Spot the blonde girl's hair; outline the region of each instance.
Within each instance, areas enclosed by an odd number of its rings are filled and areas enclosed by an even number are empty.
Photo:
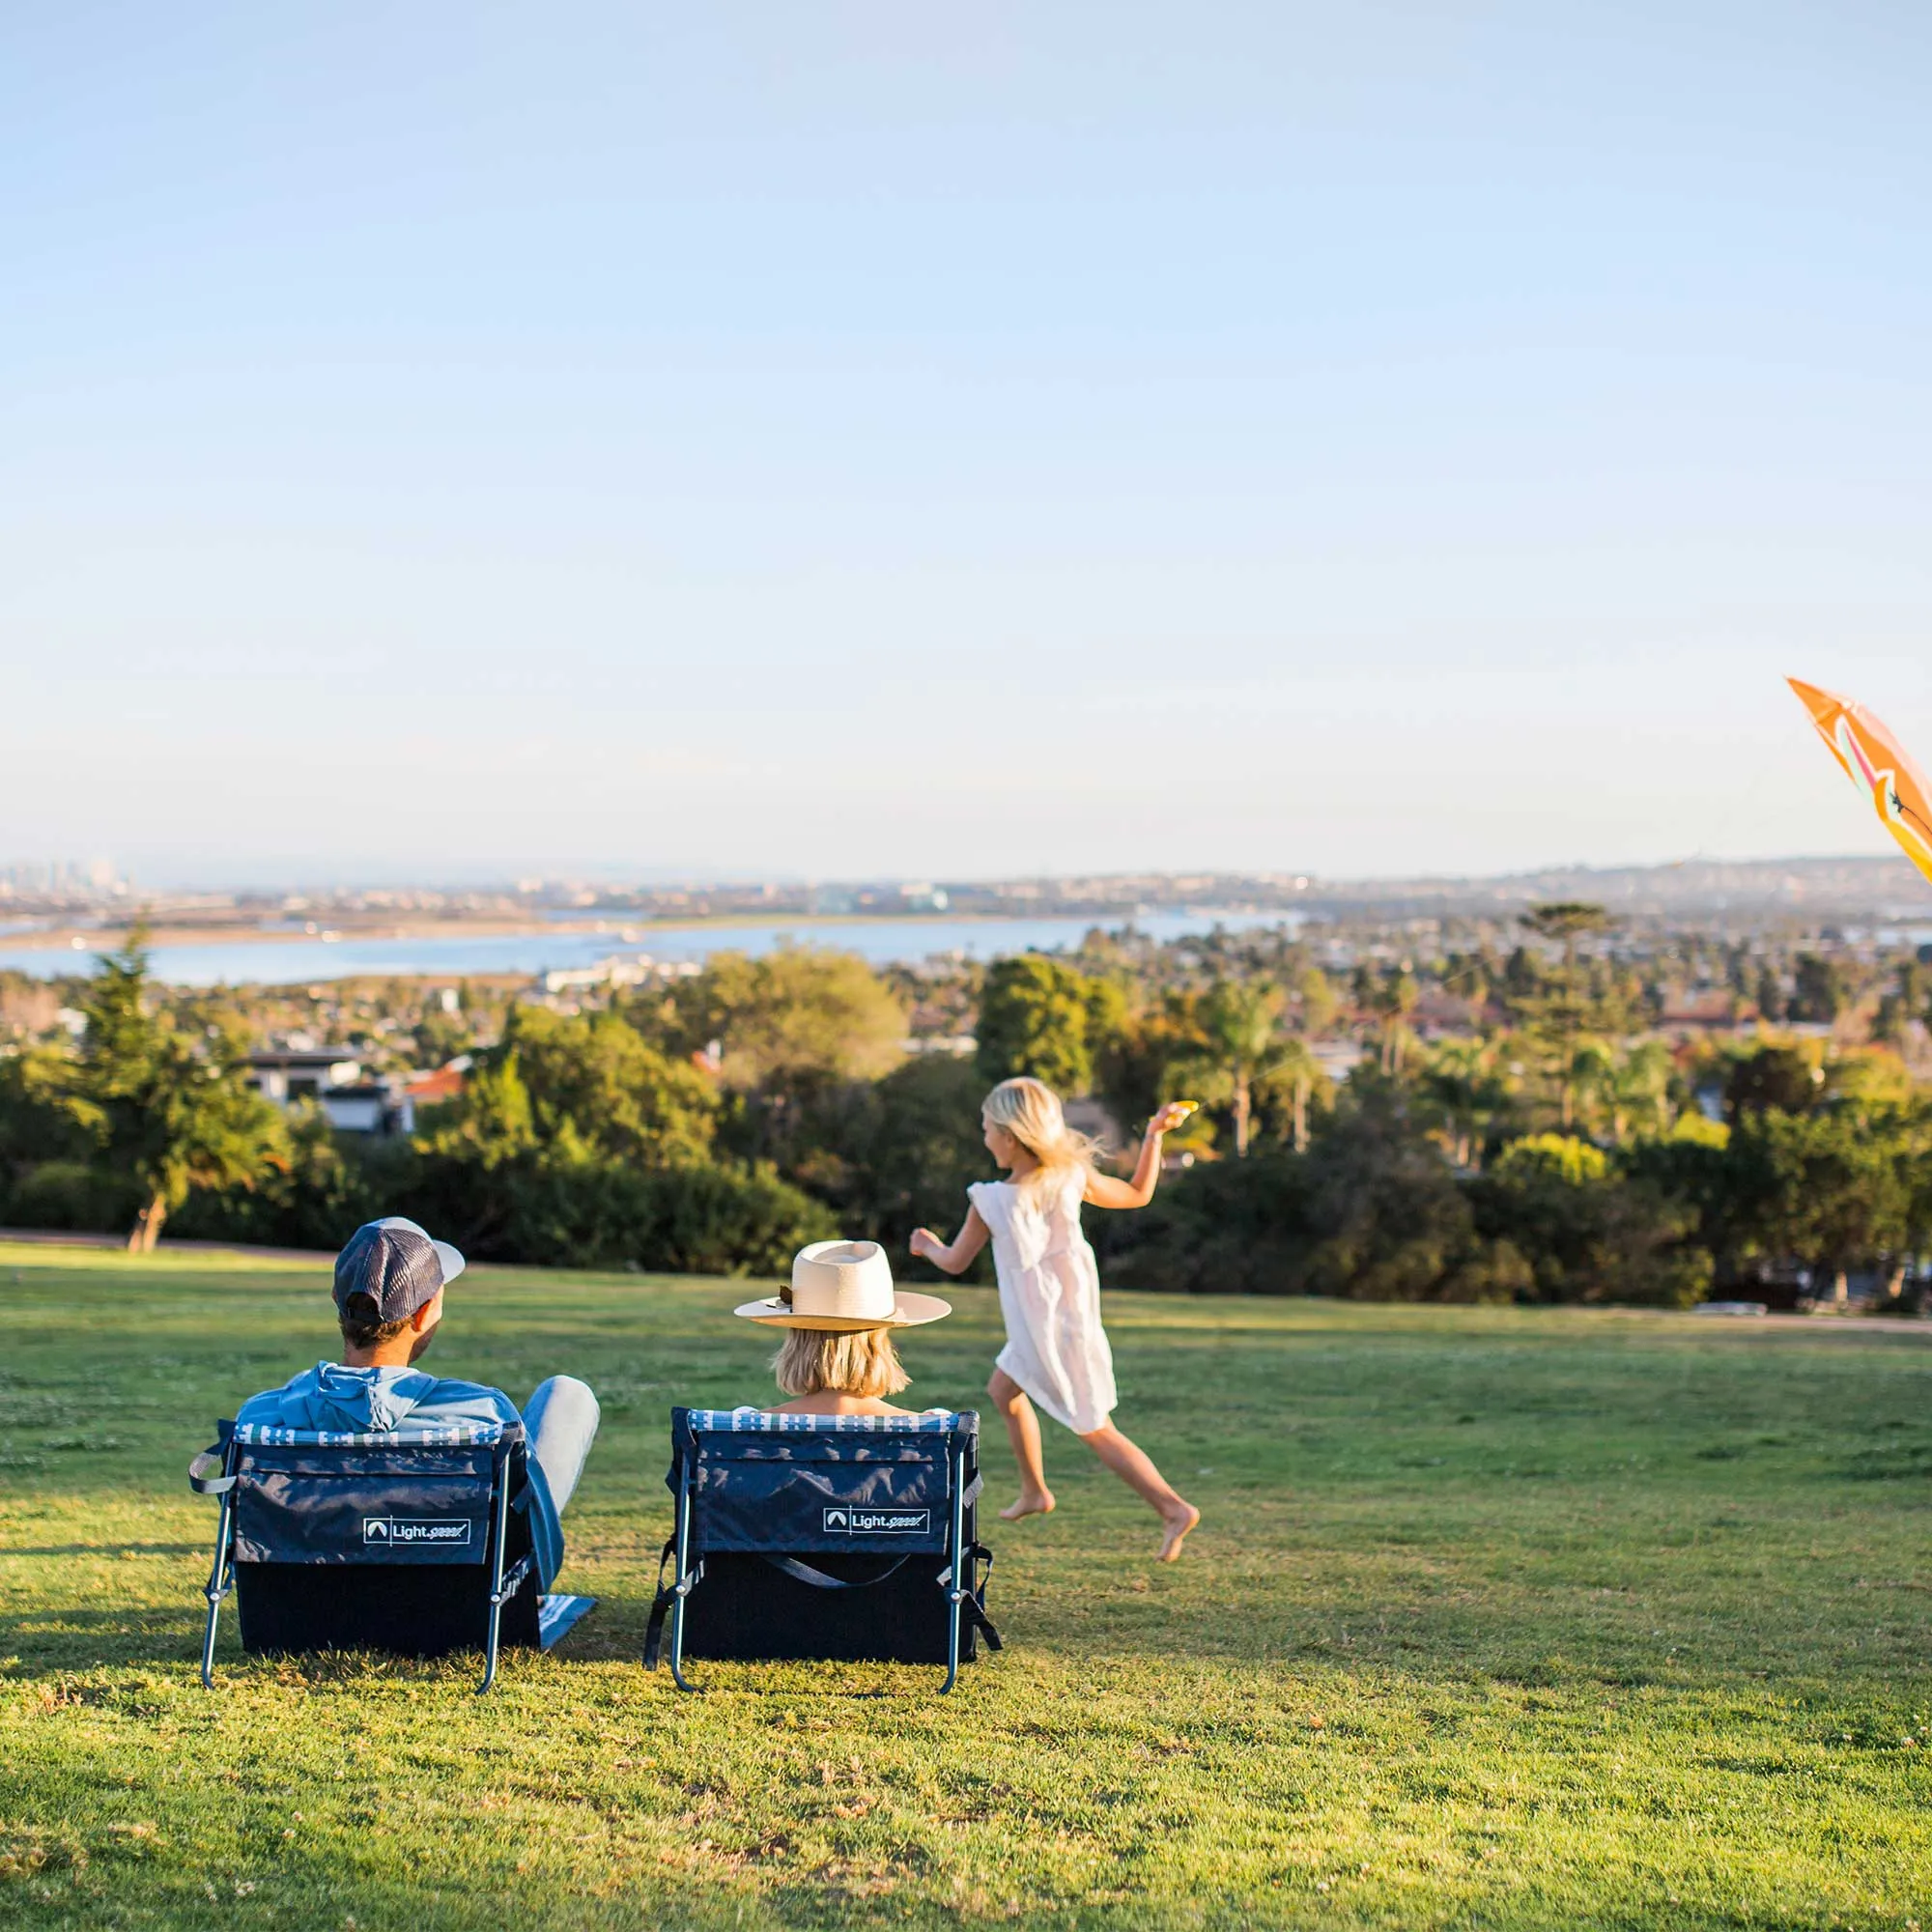
[[[839,1393],[864,1398],[880,1398],[905,1389],[910,1379],[898,1359],[890,1329],[884,1327],[851,1331],[790,1329],[772,1365],[779,1387],[789,1397],[803,1397],[820,1393]]]
[[[1083,1183],[1100,1149],[1094,1139],[1066,1125],[1061,1098],[1049,1088],[1035,1078],[1021,1076],[1003,1081],[990,1092],[981,1107],[985,1121],[1011,1134],[1040,1164],[1018,1182],[1025,1192],[1041,1196],[1055,1196],[1078,1177]]]

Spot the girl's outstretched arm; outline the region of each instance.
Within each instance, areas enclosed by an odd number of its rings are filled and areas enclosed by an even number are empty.
[[[1171,1102],[1160,1108],[1149,1122],[1131,1181],[1091,1172],[1082,1198],[1089,1204],[1111,1208],[1137,1208],[1147,1206],[1154,1194],[1159,1176],[1162,1135],[1184,1121],[1194,1109],[1186,1103]]]
[[[961,1274],[987,1242],[990,1231],[975,1207],[971,1207],[961,1232],[950,1246],[923,1226],[913,1233],[909,1245],[914,1255],[927,1260],[950,1275]]]

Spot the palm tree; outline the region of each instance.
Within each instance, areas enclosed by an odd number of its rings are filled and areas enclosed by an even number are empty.
[[[1393,1075],[1401,1073],[1405,1047],[1409,1037],[1406,1022],[1407,1014],[1413,1011],[1419,1000],[1419,986],[1405,963],[1403,968],[1382,982],[1376,1001],[1376,1009],[1382,1015],[1383,1023],[1380,1062],[1383,1073]]]
[[[1443,1133],[1453,1164],[1466,1170],[1480,1165],[1483,1148],[1492,1122],[1509,1108],[1512,1096],[1508,1076],[1502,1062],[1502,1040],[1462,1037],[1442,1041],[1431,1054],[1422,1076],[1422,1095],[1440,1109]]]
[[[1648,1040],[1633,1048],[1618,1065],[1608,1085],[1612,1136],[1621,1144],[1635,1130],[1662,1134],[1670,1126],[1671,1113],[1669,1094],[1673,1065],[1669,1050],[1662,1040]]]
[[[1287,1089],[1291,1106],[1291,1144],[1295,1153],[1306,1153],[1309,1144],[1308,1107],[1317,1086],[1326,1079],[1324,1071],[1304,1039],[1289,1036],[1280,1042],[1268,1078],[1270,1086]]]
[[[1289,1046],[1277,1030],[1284,1000],[1280,989],[1265,980],[1247,982],[1217,980],[1201,1002],[1199,1015],[1207,1050],[1231,1086],[1236,1155],[1244,1158],[1250,1145],[1253,1086],[1282,1065]]]

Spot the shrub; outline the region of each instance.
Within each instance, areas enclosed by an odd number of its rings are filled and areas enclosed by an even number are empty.
[[[736,1168],[712,1163],[644,1171],[613,1163],[528,1156],[497,1166],[487,1179],[469,1164],[424,1157],[410,1195],[386,1211],[410,1213],[479,1258],[557,1266],[614,1267],[731,1274],[781,1270],[799,1246],[839,1232],[829,1210],[767,1168]]]
[[[1507,1300],[1527,1285],[1528,1271],[1520,1256],[1482,1241],[1446,1160],[1386,1093],[1378,1088],[1353,1095],[1305,1156],[1268,1149],[1244,1160],[1201,1165],[1173,1178],[1150,1208],[1132,1216],[1094,1217],[1107,1279],[1125,1287],[1202,1292],[1327,1294],[1373,1300]]]
[[[114,1174],[77,1160],[45,1161],[25,1171],[0,1202],[6,1221],[19,1228],[124,1234],[140,1208],[139,1189],[130,1177]]]
[[[1488,1174],[1465,1183],[1479,1234],[1517,1252],[1532,1273],[1527,1297],[1554,1302],[1615,1302],[1681,1306],[1700,1298],[1713,1277],[1710,1253],[1689,1240],[1699,1221],[1694,1208],[1671,1199],[1649,1179],[1619,1173],[1602,1151],[1572,1136],[1545,1134],[1509,1143]]]

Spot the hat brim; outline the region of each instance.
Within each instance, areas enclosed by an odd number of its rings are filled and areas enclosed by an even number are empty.
[[[451,1244],[433,1239],[420,1225],[407,1216],[384,1216],[371,1225],[382,1229],[407,1231],[428,1241],[438,1257],[444,1289],[464,1272],[467,1264],[464,1255]]]
[[[742,1304],[734,1309],[734,1315],[764,1325],[821,1332],[856,1332],[876,1328],[896,1328],[923,1324],[943,1318],[952,1312],[952,1305],[940,1297],[902,1291],[896,1294],[894,1314],[883,1318],[853,1318],[801,1314],[775,1297]]]

